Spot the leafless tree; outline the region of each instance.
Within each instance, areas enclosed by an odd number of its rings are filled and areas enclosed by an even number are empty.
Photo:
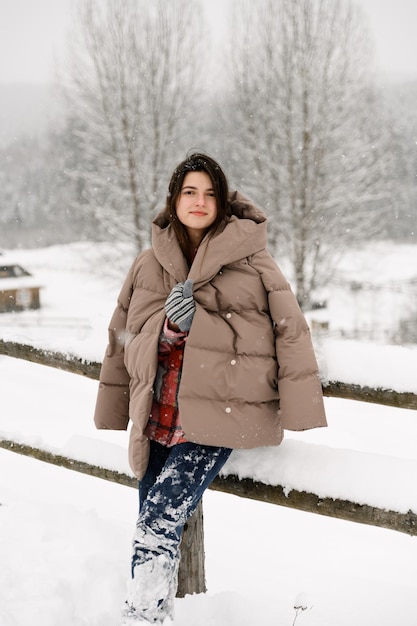
[[[417,81],[411,81],[400,84],[396,84],[384,88],[384,98],[389,115],[391,131],[391,151],[395,153],[396,159],[395,167],[390,172],[391,195],[390,230],[390,236],[411,243],[416,242],[417,238],[417,115],[415,104],[417,97]]]
[[[239,132],[235,134],[241,147],[238,166],[245,189],[263,204],[270,216],[271,244],[290,260],[297,296],[301,305],[308,306],[310,295],[327,280],[334,263],[334,255],[349,245],[371,235],[380,220],[384,196],[384,177],[387,167],[387,152],[372,77],[372,48],[363,17],[357,6],[345,0],[238,0],[233,18],[234,40],[232,55],[236,113]]]
[[[194,143],[198,128],[199,82],[204,55],[202,45],[200,13],[186,0],[157,1],[152,3],[139,0],[112,0],[102,3],[85,0],[79,3],[77,25],[70,42],[71,61],[70,77],[66,90],[71,107],[71,119],[82,152],[81,171],[73,171],[72,175],[84,178],[83,203],[87,210],[93,210],[109,236],[119,239],[133,238],[138,251],[148,244],[150,218],[157,205],[163,201],[169,172],[175,159]]]

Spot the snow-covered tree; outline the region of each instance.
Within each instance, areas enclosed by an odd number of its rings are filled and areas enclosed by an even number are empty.
[[[23,135],[0,149],[0,160],[2,164],[0,175],[0,245],[7,247],[49,243],[53,234],[53,220],[55,180],[54,171],[48,153],[49,142],[46,136],[35,136]]]
[[[202,33],[201,13],[187,0],[156,1],[152,3],[139,0],[110,0],[103,4],[86,0],[80,3],[76,31],[70,43],[71,61],[70,79],[66,89],[71,108],[72,131],[76,137],[82,157],[79,168],[73,167],[71,176],[84,180],[82,202],[85,209],[93,212],[110,237],[133,240],[138,251],[148,244],[150,219],[155,208],[163,203],[169,175],[177,160],[183,158],[185,151],[197,143],[201,97],[201,81],[204,77],[204,40]]]
[[[391,135],[390,149],[395,156],[395,166],[390,173],[391,200],[390,205],[390,237],[409,242],[417,242],[417,112],[415,104],[417,97],[417,81],[404,82],[406,83],[392,85],[384,88],[384,97],[389,114]]]
[[[235,134],[239,147],[235,168],[240,174],[242,185],[269,212],[271,245],[290,260],[299,303],[306,307],[315,288],[324,284],[334,264],[334,256],[348,246],[368,238],[382,222],[389,159],[379,105],[373,85],[372,48],[362,13],[355,4],[343,0],[240,0],[236,3],[233,21],[232,65],[234,90],[234,120],[240,131]]]

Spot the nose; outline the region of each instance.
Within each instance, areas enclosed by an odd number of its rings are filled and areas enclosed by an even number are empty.
[[[196,206],[204,206],[205,204],[205,197],[204,193],[198,193],[195,202]]]

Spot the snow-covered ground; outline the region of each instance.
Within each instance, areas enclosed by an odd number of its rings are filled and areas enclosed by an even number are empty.
[[[305,513],[209,491],[204,498],[206,559],[208,594],[176,599],[176,625],[190,626],[291,626],[296,616],[297,595],[308,608],[296,618],[295,626],[390,626],[417,623],[417,537]],[[0,626],[116,626],[129,568],[130,541],[137,511],[136,491],[0,450]],[[417,509],[415,486],[417,479],[417,412],[328,398],[326,402],[330,428],[301,433],[289,433],[280,448],[234,453],[225,470],[293,488],[313,490],[323,496],[342,497],[404,512]],[[97,383],[78,376],[0,356],[1,403],[0,437],[24,442],[128,472],[126,450],[127,434],[96,431],[91,423]],[[76,354],[100,361],[106,342],[106,328],[121,283],[109,271],[91,272],[88,257],[92,250],[87,244],[19,252],[19,262],[42,280],[42,310],[0,316],[0,337]],[[322,337],[316,339],[324,377],[417,392],[417,347],[384,346]],[[415,250],[408,246],[390,250],[390,272],[402,275],[417,267]],[[343,298],[337,314],[337,302],[329,303],[329,324],[336,327],[345,310]],[[378,248],[373,256],[368,249],[366,267],[376,267],[381,260]],[[354,267],[355,279],[360,279],[359,269]]]

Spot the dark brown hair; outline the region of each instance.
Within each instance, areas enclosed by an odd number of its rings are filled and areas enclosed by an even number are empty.
[[[228,186],[226,177],[220,165],[213,159],[207,155],[200,153],[194,153],[189,156],[176,167],[172,175],[169,185],[166,205],[164,213],[172,225],[182,250],[187,259],[190,260],[191,252],[191,244],[186,229],[177,218],[176,210],[177,202],[183,186],[184,179],[187,173],[191,172],[200,171],[207,173],[212,182],[217,206],[217,213],[215,221],[208,230],[213,234],[222,222],[227,220],[230,214],[230,210],[228,202]]]

